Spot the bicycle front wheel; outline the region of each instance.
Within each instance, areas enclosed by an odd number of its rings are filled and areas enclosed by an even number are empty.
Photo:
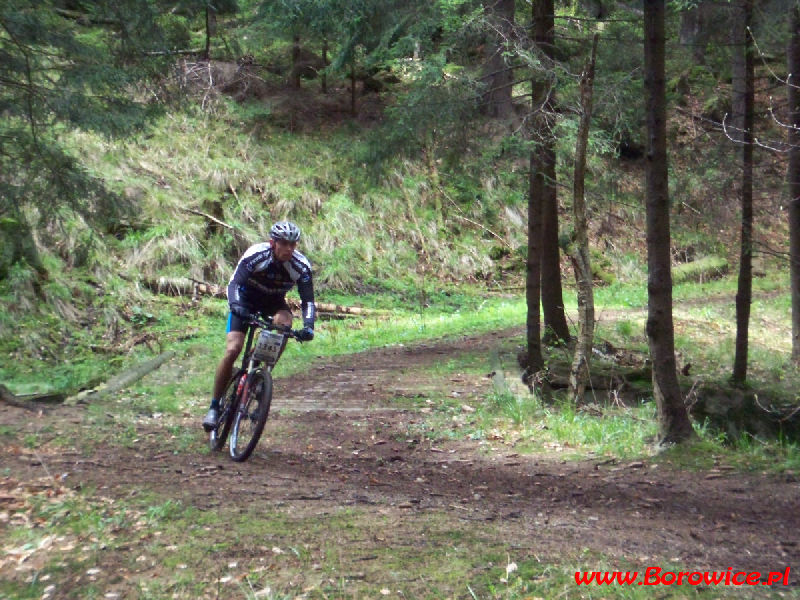
[[[227,385],[220,401],[218,412],[219,418],[217,425],[209,434],[209,446],[212,451],[222,450],[231,428],[233,422],[234,412],[236,404],[235,400],[238,386],[241,379],[245,372],[240,370],[233,374]]]
[[[230,453],[233,460],[237,462],[245,461],[252,453],[258,443],[269,414],[272,396],[272,378],[270,372],[258,369],[249,376],[244,394],[235,410],[233,426],[230,437]]]

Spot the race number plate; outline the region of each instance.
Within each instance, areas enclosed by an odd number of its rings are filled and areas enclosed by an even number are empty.
[[[254,357],[259,360],[273,365],[280,353],[283,343],[284,335],[264,330],[262,330],[259,336],[254,349]]]

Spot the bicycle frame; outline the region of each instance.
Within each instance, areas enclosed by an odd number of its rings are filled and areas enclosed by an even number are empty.
[[[271,317],[265,319],[253,318],[248,323],[248,327],[240,370],[250,373],[258,366],[263,363],[265,368],[269,371],[276,365],[285,348],[289,337],[294,337],[294,333],[288,326],[274,325]],[[261,360],[254,356],[254,342],[255,334],[258,329],[265,331],[275,331],[282,335],[279,349],[272,360]]]
[[[238,380],[228,419],[233,418],[230,434],[230,454],[234,461],[241,462],[248,458],[257,445],[267,419],[272,397],[272,382],[271,371],[278,361],[284,350],[289,337],[296,337],[298,333],[287,327],[274,324],[271,318],[262,319],[254,316],[248,320],[246,341],[241,367],[235,376]],[[249,423],[245,427],[245,440],[240,447],[240,426],[244,423]],[[260,328],[257,340],[255,333]],[[250,386],[257,386],[251,391]]]
[[[241,400],[247,397],[248,388],[250,377],[254,371],[260,367],[270,373],[282,355],[290,336],[294,338],[295,334],[289,327],[274,324],[271,317],[263,319],[254,317],[248,323],[248,328],[240,372],[244,372],[244,377],[240,382],[237,391],[237,404],[234,408],[234,412],[246,409]],[[279,349],[271,360],[261,360],[255,356],[254,347],[255,332],[259,329],[263,331],[277,331],[282,337]]]
[[[265,318],[253,315],[246,322],[247,326],[240,365],[229,380],[225,400],[216,428],[210,433],[210,443],[213,450],[221,450],[230,433],[230,450],[232,459],[239,462],[246,460],[257,444],[267,418],[272,396],[272,378],[271,373],[281,356],[290,337],[299,339],[299,332],[289,327],[275,324],[270,316]],[[248,419],[253,420],[254,426],[251,432],[245,434],[244,446],[239,446],[240,424]],[[250,413],[254,397],[256,413]],[[264,385],[264,388],[250,389],[254,385]],[[265,409],[261,410],[262,402]],[[237,386],[231,390],[231,385]]]

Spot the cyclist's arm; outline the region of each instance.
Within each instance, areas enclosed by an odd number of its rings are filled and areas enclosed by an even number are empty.
[[[245,266],[240,262],[227,287],[227,296],[229,305],[232,309],[235,306],[242,306],[244,303],[241,292],[248,279],[250,274]]]
[[[305,276],[301,277],[297,282],[298,290],[300,297],[303,322],[304,327],[314,328],[316,313],[313,284],[311,273],[310,272]]]
[[[245,289],[252,275],[258,270],[265,268],[265,265],[269,265],[272,259],[272,251],[268,243],[260,243],[252,246],[247,250],[239,261],[233,274],[229,282],[227,290],[229,306],[233,307],[235,305],[241,306],[246,304]]]

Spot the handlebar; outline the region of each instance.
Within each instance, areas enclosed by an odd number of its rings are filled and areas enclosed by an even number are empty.
[[[277,331],[297,340],[302,341],[298,336],[299,330],[294,330],[287,326],[273,323],[273,317],[263,317],[257,314],[251,314],[245,321],[250,325],[254,325],[268,330]]]

